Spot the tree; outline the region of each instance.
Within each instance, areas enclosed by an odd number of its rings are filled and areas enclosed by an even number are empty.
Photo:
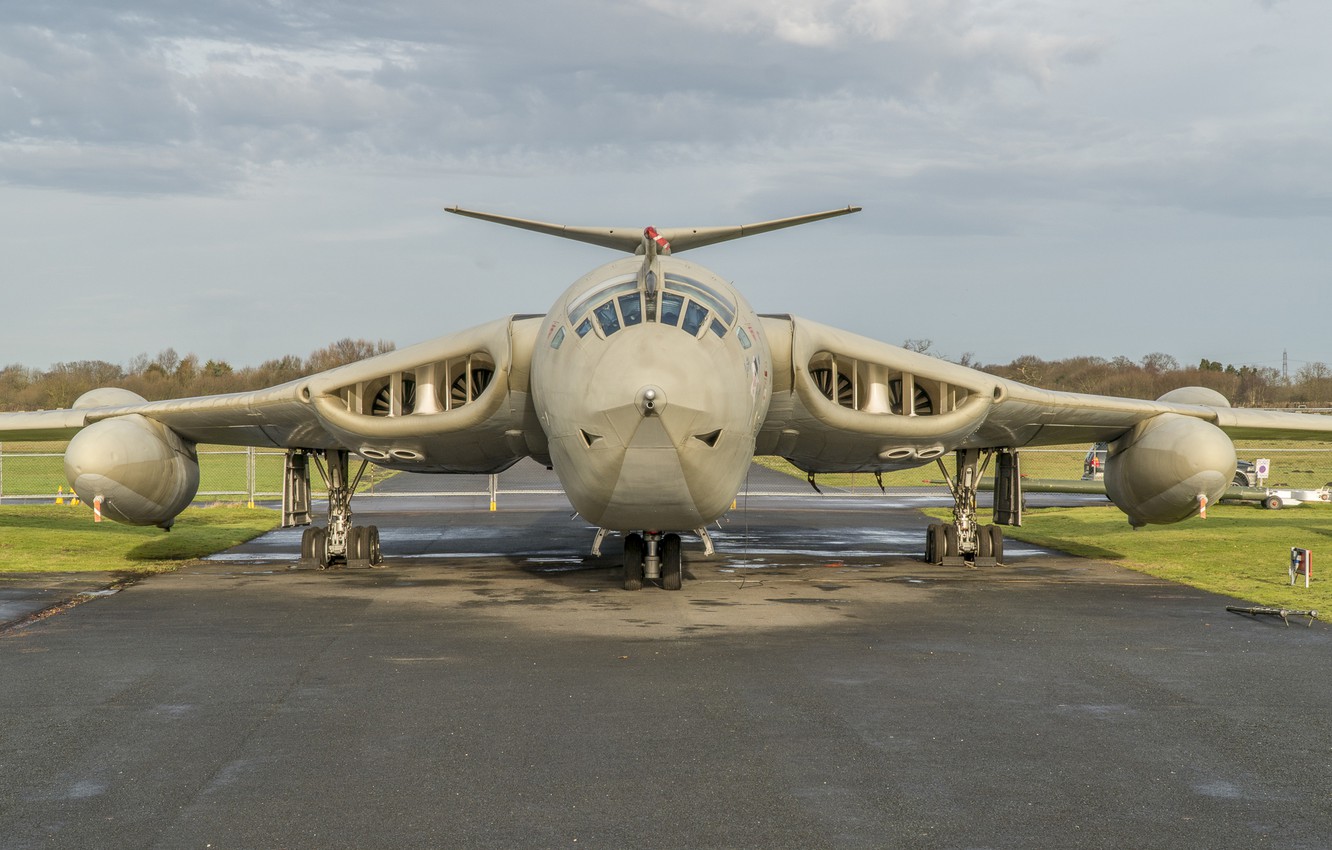
[[[344,338],[328,346],[312,353],[306,362],[306,368],[310,373],[328,370],[345,364],[359,361],[380,354],[394,350],[396,346],[391,342],[380,340],[373,342],[363,339]]]
[[[1156,374],[1172,371],[1179,369],[1179,362],[1172,356],[1162,352],[1154,352],[1142,357],[1141,364],[1148,373]]]
[[[174,374],[180,362],[180,358],[174,348],[169,347],[160,351],[152,365],[156,365],[160,369],[161,373],[168,375]]]
[[[219,361],[210,359],[203,365],[203,370],[204,374],[214,377],[220,377],[233,374],[234,370],[232,366],[225,361]]]

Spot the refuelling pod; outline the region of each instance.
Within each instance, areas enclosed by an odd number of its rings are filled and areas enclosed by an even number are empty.
[[[1174,523],[1198,514],[1203,504],[1215,504],[1226,491],[1234,475],[1236,456],[1231,439],[1217,427],[1203,420],[1179,414],[1165,413],[1140,423],[1124,436],[1110,444],[1104,476],[1106,492],[1111,501],[1126,514],[1133,525]]]
[[[153,525],[169,529],[177,515],[190,504],[199,488],[199,468],[195,446],[162,424],[136,414],[99,421],[83,429],[71,441],[64,455],[65,476],[81,501],[91,505],[100,496],[102,514],[119,522],[131,525]]]

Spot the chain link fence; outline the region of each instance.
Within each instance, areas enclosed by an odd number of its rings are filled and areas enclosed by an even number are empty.
[[[396,474],[371,465],[362,480],[357,496],[480,496],[496,500],[505,495],[561,493],[557,478],[538,464],[528,460],[499,475],[414,475],[386,484]],[[198,447],[201,481],[196,503],[280,501],[285,460],[283,450],[213,446]],[[63,472],[64,443],[0,443],[0,503],[68,500],[72,495]],[[1271,459],[1270,487],[1319,488],[1332,481],[1332,446],[1326,443],[1265,445],[1254,442],[1236,444],[1240,459]],[[1076,480],[1083,477],[1087,446],[1022,450],[1021,471],[1026,478]],[[781,459],[759,458],[743,492],[748,496],[786,496],[811,492],[805,475]],[[815,483],[828,495],[850,496],[879,494],[879,485],[873,473],[819,474]],[[943,487],[943,472],[935,463],[908,470],[886,473],[881,477],[885,488]],[[326,484],[312,462],[312,497],[326,497]],[[943,459],[946,470],[953,473],[952,458]]]

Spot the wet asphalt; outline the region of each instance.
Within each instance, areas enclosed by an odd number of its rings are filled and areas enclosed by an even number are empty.
[[[1325,848],[1332,844],[1332,686],[1329,627],[1226,614],[1229,600],[1098,563],[1010,543],[1006,566],[980,570],[943,569],[919,562],[924,523],[915,494],[851,501],[799,493],[741,503],[716,535],[717,556],[687,539],[684,591],[621,591],[614,535],[599,559],[586,554],[592,533],[556,494],[508,496],[493,514],[483,499],[425,496],[358,500],[358,520],[381,526],[387,562],[383,570],[290,570],[298,532],[279,531],[204,563],[137,583],[0,635],[0,848],[540,847]]]

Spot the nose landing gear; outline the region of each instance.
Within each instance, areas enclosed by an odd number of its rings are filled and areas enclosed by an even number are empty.
[[[678,590],[682,589],[683,573],[681,539],[678,534],[647,531],[642,534],[634,533],[626,535],[624,542],[624,590],[641,590],[644,579],[659,580],[664,590]]]

